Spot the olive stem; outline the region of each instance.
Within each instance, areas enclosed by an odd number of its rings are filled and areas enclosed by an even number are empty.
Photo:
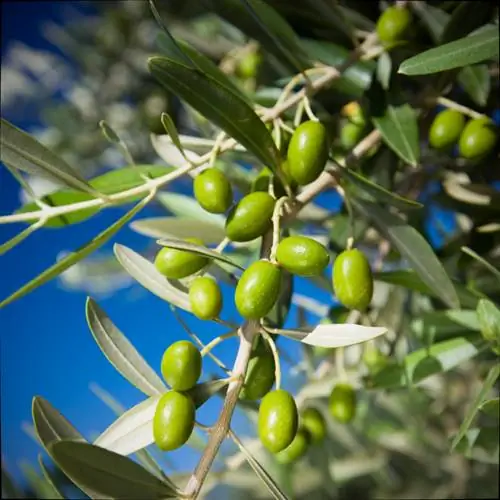
[[[261,333],[264,338],[268,343],[273,355],[275,366],[275,384],[276,390],[279,390],[281,386],[281,368],[279,355],[274,341],[270,335],[264,330],[262,330]]]
[[[293,134],[294,130],[290,127],[280,118],[279,117],[278,121],[281,128],[291,134]]]
[[[297,106],[293,122],[295,128],[297,128],[301,122],[305,104],[304,105],[304,100],[301,100]]]
[[[224,132],[220,132],[215,141],[214,145],[210,153],[209,168],[213,167],[217,158],[217,157],[220,152],[221,146],[224,141],[226,137],[226,133]]]
[[[229,238],[225,237],[219,244],[215,249],[216,252],[221,253],[231,242],[231,240]]]
[[[312,110],[311,107],[310,101],[308,97],[304,97],[303,101],[302,101],[304,104],[304,109],[310,120],[318,122],[319,120]]]
[[[345,369],[344,348],[345,347],[337,347],[335,350],[335,364],[339,378],[343,381],[347,381],[348,377]]]
[[[276,145],[279,149],[281,141],[281,130],[278,119],[277,119],[273,121],[273,130],[274,138],[273,136]]]
[[[440,96],[435,99],[436,103],[444,106],[450,109],[456,110],[470,117],[475,119],[484,117],[484,115],[471,109],[456,102],[445,97]]]
[[[270,261],[276,264],[276,256],[277,248],[279,244],[280,236],[280,224],[281,210],[284,204],[288,199],[288,197],[284,196],[278,200],[275,205],[273,214],[272,218],[273,228],[273,234],[271,250],[270,255]]]
[[[201,351],[201,355],[202,357],[208,354],[214,348],[219,344],[225,340],[231,338],[238,336],[238,332],[229,332],[229,333],[221,335],[217,337],[207,344],[205,345]]]

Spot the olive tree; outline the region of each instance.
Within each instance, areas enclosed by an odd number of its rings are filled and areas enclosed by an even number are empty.
[[[127,165],[90,179],[28,134],[2,118],[2,163],[29,193],[26,173],[53,179],[61,189],[31,201],[12,214],[0,216],[0,223],[24,223],[29,225],[0,249],[5,254],[35,231],[78,223],[113,205],[133,205],[115,223],[0,302],[2,308],[74,266],[116,236],[115,261],[134,281],[166,302],[193,342],[179,341],[167,347],[157,375],[95,299],[88,297],[84,312],[96,343],[116,370],[144,394],[144,400],[130,409],[117,408],[118,418],[91,443],[41,395],[33,399],[33,424],[39,441],[59,469],[90,498],[197,498],[222,483],[250,492],[250,498],[327,498],[368,494],[394,498],[482,496],[497,493],[498,435],[498,356],[500,348],[498,213],[498,133],[492,116],[498,89],[498,8],[486,2],[412,2],[380,3],[308,1],[217,0],[200,2],[195,16],[216,16],[223,32],[244,41],[219,58],[189,44],[189,28],[174,37],[169,22],[150,1],[150,15],[161,28],[156,51],[146,61],[151,78],[182,103],[181,113],[158,112],[159,128],[150,135],[151,148],[163,162],[138,163],[123,137],[104,119],[99,124],[104,138],[121,152]],[[427,210],[436,204],[453,209],[457,227],[436,250],[425,228]],[[158,449],[168,452],[184,445],[196,447],[201,453],[195,469],[167,475],[156,459]],[[127,225],[155,241],[154,255],[143,255],[119,243],[119,230]],[[182,310],[224,331],[205,344],[184,322]],[[224,365],[213,350],[230,337],[239,340],[232,367]],[[225,319],[220,282],[229,288],[241,320],[238,324]],[[214,423],[200,421],[201,408],[211,397],[223,399],[222,411]],[[159,200],[170,211],[168,216],[134,219],[147,204]],[[255,428],[254,437],[241,435],[232,422],[236,411],[246,416]],[[178,178],[192,179],[193,197],[167,191]],[[327,304],[300,293],[303,281],[329,295]],[[304,359],[291,368],[286,346],[300,342]],[[212,359],[220,372],[200,381],[206,358]],[[63,495],[42,461],[42,469],[54,494]],[[285,368],[301,376],[301,383],[288,384]],[[220,450],[225,441],[233,442],[230,456]]]

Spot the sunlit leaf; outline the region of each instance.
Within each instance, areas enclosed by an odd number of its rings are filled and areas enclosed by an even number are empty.
[[[500,348],[500,311],[492,301],[485,299],[481,299],[478,304],[477,309],[477,314],[478,320],[483,337],[489,341],[497,343]]]
[[[88,298],[86,304],[86,312],[88,325],[96,342],[108,360],[116,369],[119,373],[123,376],[132,384],[148,396],[153,396],[163,393],[167,388],[161,379],[138,352],[133,345],[114,324],[104,311],[92,298]]]

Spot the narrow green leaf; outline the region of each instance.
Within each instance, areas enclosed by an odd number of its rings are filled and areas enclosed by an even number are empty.
[[[94,338],[99,347],[108,360],[122,376],[123,376],[133,385],[145,394],[149,396],[155,396],[166,391],[167,388],[161,379],[138,352],[133,345],[114,324],[101,307],[91,298],[87,298],[86,307],[86,315],[88,324]]]
[[[13,480],[11,476],[6,469],[2,462],[1,471],[1,499],[20,499],[24,498],[24,497],[20,490]]]
[[[128,458],[87,443],[82,443],[67,441],[62,441],[52,444],[49,448],[54,459],[57,464],[77,486],[94,490],[107,497],[129,499],[146,498],[155,499],[174,498],[178,495],[171,487]]]
[[[491,89],[491,81],[487,64],[480,64],[473,66],[467,66],[462,69],[458,75],[458,81],[459,83],[467,93],[474,103],[480,106],[485,106]]]
[[[23,241],[33,232],[41,226],[35,223],[28,227],[6,242],[0,245],[0,256],[1,256],[19,244]]]
[[[163,112],[161,115],[161,121],[164,128],[167,133],[170,137],[172,141],[181,154],[185,157],[184,149],[180,141],[179,136],[177,129],[173,120],[169,114]]]
[[[453,451],[462,439],[472,423],[476,414],[478,411],[481,404],[487,398],[490,391],[500,375],[500,364],[497,364],[491,368],[487,376],[481,389],[472,402],[461,425],[457,434],[454,438],[451,444],[451,451]]]
[[[389,105],[386,109],[384,116],[376,117],[372,117],[372,121],[381,134],[384,141],[396,154],[406,162],[414,166],[418,165],[420,152],[419,143],[419,136],[416,111],[410,105],[406,104],[401,106],[396,107]]]
[[[100,247],[120,230],[126,224],[150,201],[150,197],[146,197],[128,212],[109,227],[77,250],[69,254],[44,271],[42,273],[19,289],[0,303],[0,308],[4,307],[54,278],[70,267],[84,258]]]
[[[115,244],[114,248],[114,252],[119,262],[129,274],[145,288],[159,297],[175,306],[185,310],[191,312],[190,302],[187,293],[177,288],[155,269],[154,264],[132,250],[122,245]]]
[[[356,210],[373,222],[376,227],[389,238],[392,243],[397,247],[402,256],[406,258],[425,284],[431,288],[450,307],[456,309],[460,308],[460,302],[453,284],[441,263],[423,236],[415,229],[398,216],[392,214],[376,204],[352,198],[351,202]]]
[[[497,27],[492,27],[484,30],[480,33],[471,35],[449,43],[428,50],[404,61],[400,66],[398,72],[407,75],[417,75],[430,74],[456,68],[478,63],[488,59],[497,58],[499,53],[499,36]]]
[[[155,56],[148,60],[149,70],[156,79],[169,90],[176,94],[203,115],[243,145],[247,150],[251,152],[267,166],[276,172],[280,163],[280,158],[274,142],[267,128],[253,110],[244,100],[221,85],[214,79],[195,70],[186,67],[174,61],[164,57]]]
[[[49,150],[30,135],[16,127],[5,119],[1,118],[0,155],[0,161],[5,162],[16,169],[24,171],[31,174],[37,174],[63,184],[69,187],[98,196],[100,195],[92,186],[61,158]]]
[[[105,120],[101,120],[99,123],[99,127],[100,127],[103,134],[108,141],[114,144],[121,144],[121,140],[117,133],[115,131]]]
[[[194,234],[206,244],[214,244],[219,243],[225,238],[225,232],[222,225],[202,220],[189,220],[179,217],[155,217],[132,221],[130,225],[132,229],[140,234],[156,239],[172,237],[182,239],[191,238]]]
[[[426,26],[435,44],[438,44],[446,24],[449,22],[450,15],[439,8],[429,4],[426,2],[421,2],[411,5]]]
[[[230,265],[243,271],[244,267],[239,264],[226,255],[199,245],[185,241],[173,239],[161,239],[156,242],[162,246],[195,253]]]
[[[41,455],[38,456],[38,461],[44,477],[51,489],[51,498],[58,499],[63,499],[65,498],[59,489],[55,480],[48,469],[45,465],[43,459]]]
[[[484,402],[480,405],[479,410],[484,413],[498,420],[500,417],[500,398],[496,397],[498,398],[491,399]]]
[[[288,497],[284,494],[276,483],[267,472],[246,448],[240,439],[236,435],[232,430],[229,434],[233,440],[240,450],[244,455],[247,461],[256,474],[263,482],[266,486],[274,499],[279,500],[288,500]]]
[[[224,388],[230,382],[226,379],[219,379],[205,382],[197,384],[194,387],[187,391],[185,391],[190,397],[193,401],[196,407],[197,408],[201,407],[205,402]]]
[[[383,52],[379,57],[377,63],[377,78],[381,85],[384,90],[388,90],[392,71],[392,61],[390,56],[388,52]]]
[[[500,311],[492,301],[485,299],[481,299],[478,304],[477,311],[478,320],[483,337],[490,342],[496,343],[500,348]]]
[[[500,271],[485,259],[468,247],[462,247],[461,250],[465,253],[470,256],[485,267],[487,269],[496,277],[500,279]]]
[[[50,499],[55,498],[55,493],[51,485],[46,481],[44,476],[40,475],[39,471],[28,462],[23,460],[19,464],[23,474],[28,483],[29,489],[34,492],[35,498],[40,499]]]

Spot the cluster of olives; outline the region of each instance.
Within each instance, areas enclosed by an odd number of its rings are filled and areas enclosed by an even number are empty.
[[[200,377],[202,369],[202,358],[198,349],[190,341],[178,341],[173,344],[165,351],[161,363],[161,373],[171,390],[162,395],[156,407],[153,422],[153,434],[156,445],[163,451],[171,451],[180,447],[189,439],[194,427],[196,406],[187,392],[193,388]]]
[[[459,156],[471,160],[483,158],[493,150],[497,140],[496,128],[492,121],[486,116],[472,119],[467,122],[464,115],[458,111],[453,109],[447,109],[437,114],[429,130],[429,142],[432,147],[438,150],[446,150],[458,143]]]
[[[382,13],[377,22],[376,29],[377,34],[380,41],[385,47],[389,47],[399,42],[404,40],[409,30],[411,23],[411,13],[406,7],[390,6]]]

